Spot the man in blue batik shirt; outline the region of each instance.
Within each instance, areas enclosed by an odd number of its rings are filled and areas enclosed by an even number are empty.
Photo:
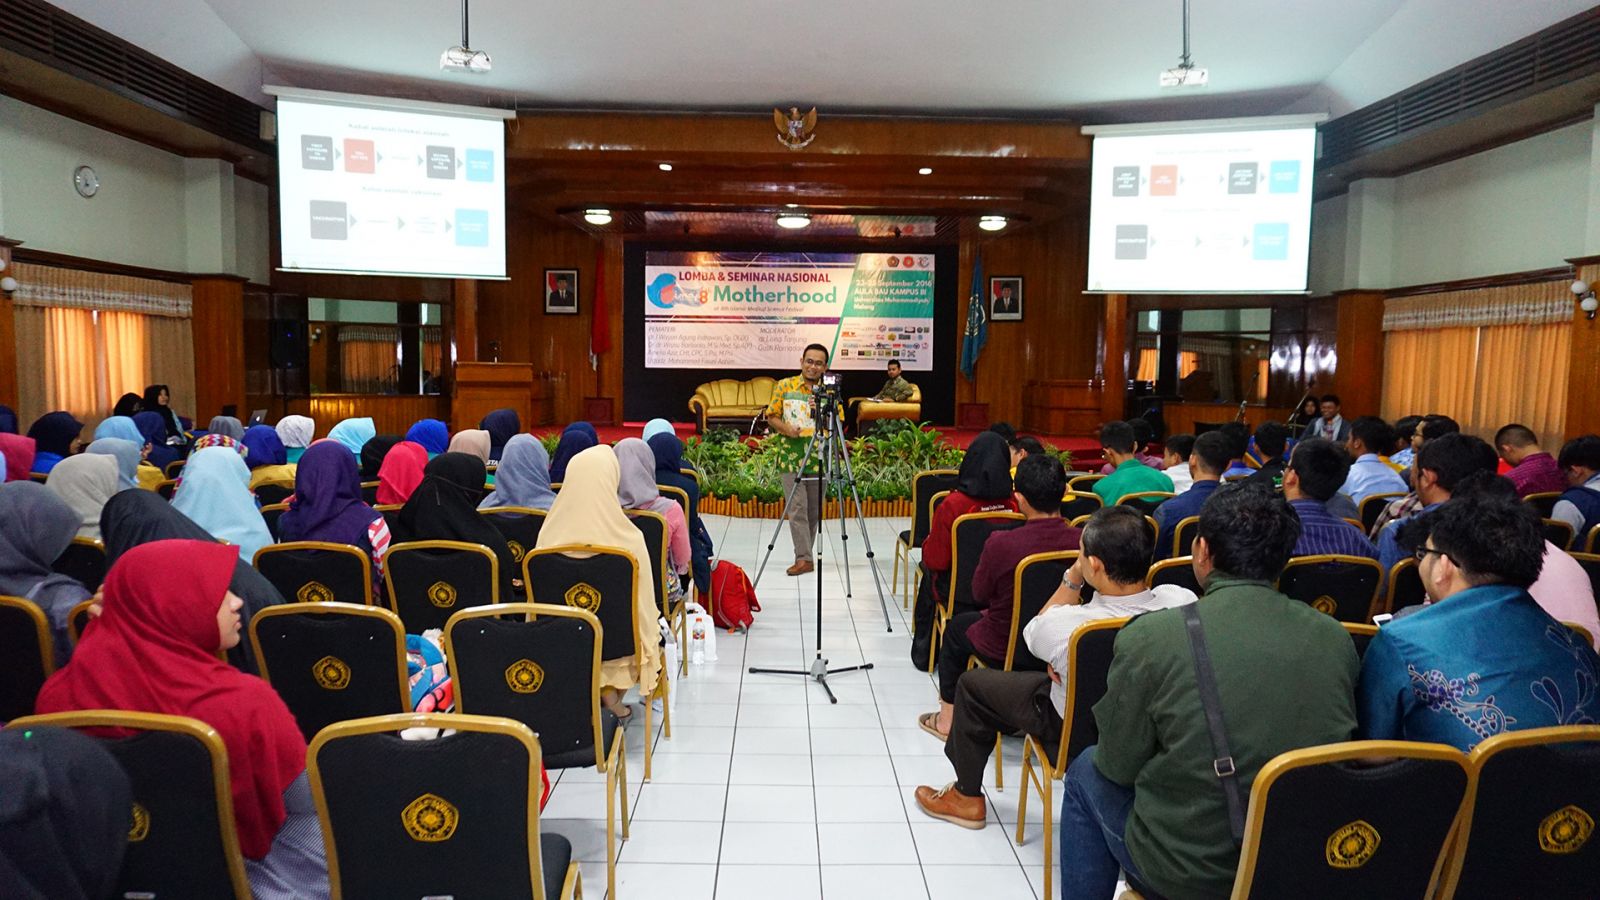
[[[1484,739],[1510,731],[1561,725],[1593,724],[1600,715],[1595,686],[1600,676],[1600,658],[1584,639],[1543,611],[1526,590],[1539,576],[1545,548],[1537,513],[1510,495],[1475,491],[1424,515],[1408,528],[1408,543],[1425,534],[1416,551],[1421,577],[1432,604],[1380,628],[1364,655],[1357,695],[1361,737],[1369,739],[1392,739],[1444,743],[1469,751]]]

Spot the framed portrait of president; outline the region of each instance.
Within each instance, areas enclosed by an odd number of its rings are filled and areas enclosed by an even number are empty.
[[[989,277],[990,321],[1021,321],[1023,317],[1023,276],[1001,275]]]
[[[579,287],[579,271],[575,268],[546,268],[544,272],[544,310],[546,314],[569,315],[577,315],[579,311],[578,293]]]

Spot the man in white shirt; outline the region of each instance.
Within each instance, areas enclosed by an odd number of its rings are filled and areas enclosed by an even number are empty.
[[[1351,498],[1358,506],[1368,496],[1380,493],[1406,493],[1407,486],[1396,471],[1381,459],[1380,455],[1391,451],[1394,443],[1394,433],[1385,421],[1377,417],[1363,415],[1351,425],[1345,446],[1353,460],[1347,478],[1339,492]]]
[[[940,789],[922,785],[915,790],[916,803],[927,815],[972,829],[983,829],[988,819],[981,781],[998,733],[1024,732],[1033,736],[1053,755],[1059,742],[1065,706],[1068,642],[1074,630],[1089,621],[1126,617],[1192,602],[1197,598],[1190,590],[1169,584],[1150,589],[1144,583],[1154,542],[1143,516],[1131,508],[1113,506],[1097,511],[1082,530],[1080,555],[1044,608],[1022,631],[1031,658],[1019,661],[1018,666],[1045,664],[1045,671],[1004,671],[979,668],[964,673],[957,683],[953,717],[945,752],[956,770],[956,780]],[[1086,585],[1096,590],[1091,602],[1084,603],[1080,597]]]
[[[1164,471],[1172,480],[1174,493],[1180,494],[1186,492],[1193,485],[1193,476],[1189,466],[1189,460],[1196,438],[1193,434],[1170,435],[1164,446]]]

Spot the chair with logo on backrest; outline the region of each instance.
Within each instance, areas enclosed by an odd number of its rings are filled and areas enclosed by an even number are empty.
[[[1542,533],[1545,540],[1562,550],[1570,550],[1575,538],[1574,532],[1571,525],[1564,521],[1545,517],[1542,521]]]
[[[1092,488],[1095,483],[1105,476],[1100,474],[1087,474],[1070,478],[1067,484],[1068,491],[1077,492],[1092,492]]]
[[[1383,613],[1395,613],[1406,607],[1423,604],[1427,599],[1417,562],[1413,557],[1407,557],[1394,564],[1388,576],[1386,596],[1378,612]]]
[[[1600,726],[1584,725],[1530,729],[1499,734],[1480,742],[1468,756],[1473,778],[1469,815],[1456,844],[1440,895],[1465,900],[1513,897],[1591,897],[1600,879],[1600,841],[1591,839],[1600,812],[1600,782],[1593,776],[1600,764]]]
[[[503,535],[513,559],[519,567],[526,553],[536,547],[538,536],[547,516],[547,511],[534,508],[520,507],[494,507],[478,511]],[[525,595],[526,589],[524,585],[520,593]]]
[[[1370,494],[1364,498],[1359,505],[1359,517],[1362,523],[1362,529],[1364,533],[1369,533],[1383,512],[1390,503],[1406,496],[1404,492]]]
[[[908,586],[915,580],[911,551],[920,547],[927,536],[931,523],[931,510],[930,501],[934,494],[954,489],[957,482],[958,472],[953,469],[922,470],[913,476],[911,486],[911,501],[913,512],[911,528],[900,532],[896,538],[894,565],[892,570],[891,591],[899,591],[900,575],[903,564]],[[906,593],[904,604],[909,609],[910,594]]]
[[[1068,641],[1067,671],[1061,675],[1065,698],[1062,730],[1054,746],[1046,746],[1030,735],[1025,736],[1016,835],[1016,844],[1024,844],[1029,784],[1039,792],[1043,814],[1044,898],[1056,897],[1052,889],[1052,867],[1055,860],[1050,846],[1056,834],[1052,820],[1056,810],[1053,794],[1055,784],[1063,778],[1069,763],[1084,749],[1098,742],[1098,729],[1091,708],[1105,695],[1115,639],[1130,618],[1115,618],[1088,622],[1075,628]]]
[[[276,541],[280,538],[280,525],[281,517],[289,508],[286,502],[261,507],[260,512],[271,537]]]
[[[380,485],[380,481],[361,481],[361,490],[363,502],[369,505],[373,505],[377,503],[377,495]]]
[[[5,660],[5,676],[0,678],[0,722],[32,714],[37,693],[55,669],[54,644],[47,616],[39,606],[23,598],[0,595],[0,659]]]
[[[27,717],[10,722],[8,728],[53,727],[90,729],[128,775],[133,797],[127,848],[113,895],[126,898],[252,898],[236,831],[227,752],[220,735],[210,726],[193,718],[113,710],[88,710]],[[103,730],[113,730],[119,737],[106,737]]]
[[[1082,516],[1091,515],[1103,506],[1103,502],[1099,495],[1091,492],[1075,491],[1068,490],[1063,497],[1061,507],[1061,516],[1069,521]]]
[[[439,540],[392,544],[384,556],[383,570],[388,606],[401,618],[407,634],[419,634],[431,628],[443,628],[450,615],[464,608],[499,603],[499,560],[490,549],[479,544]]]
[[[1178,521],[1175,526],[1172,552],[1172,556],[1191,556],[1194,539],[1198,533],[1199,516],[1191,516]]]
[[[1157,508],[1163,503],[1175,497],[1175,493],[1168,491],[1147,491],[1126,494],[1118,500],[1116,505],[1133,507],[1136,511],[1147,516],[1152,516]]]
[[[317,541],[301,541],[268,545],[257,551],[252,564],[290,602],[335,602],[365,605],[373,604],[372,561],[367,553],[351,545]]]
[[[1182,556],[1161,561],[1153,565],[1147,574],[1146,583],[1151,588],[1164,584],[1171,584],[1186,588],[1198,596],[1202,596],[1204,591],[1193,571],[1193,556]]]
[[[1342,625],[1351,638],[1358,657],[1358,661],[1364,658],[1364,654],[1373,637],[1377,634],[1378,626],[1374,625],[1348,622],[1343,622]]]
[[[620,808],[624,841],[629,835],[625,739],[616,716],[601,707],[601,627],[598,618],[584,609],[550,604],[506,604],[499,610],[466,610],[451,617],[443,637],[458,713],[502,716],[525,724],[539,736],[546,770],[593,767],[606,775],[607,889],[615,897],[615,818]]]
[[[254,488],[253,492],[259,503],[263,506],[285,503],[294,495],[294,480],[275,480],[262,483]]]
[[[500,717],[451,714],[413,714],[366,718],[328,727],[313,740],[308,751],[308,772],[326,844],[329,881],[333,898],[460,897],[519,898],[523,900],[565,900],[581,895],[581,878],[570,840],[553,833],[540,833],[541,743],[524,724]],[[405,740],[399,733],[415,727],[444,732],[432,740]]]
[[[600,627],[602,660],[634,659],[642,668],[646,652],[639,642],[634,599],[640,567],[631,555],[619,549],[582,544],[569,544],[529,551],[522,566],[532,602],[580,608],[596,616]],[[662,699],[664,737],[671,739],[670,673],[663,668],[653,691],[639,691],[643,706],[646,739],[644,781],[650,781],[653,752],[653,700]]]
[[[98,590],[102,583],[109,567],[103,542],[98,539],[74,537],[72,542],[52,566],[54,572],[72,577],[92,593]]]
[[[352,719],[412,711],[404,627],[394,613],[379,607],[334,602],[281,604],[263,608],[250,618],[249,637],[263,679],[273,686],[294,716],[308,742],[326,725]]]
[[[930,648],[928,671],[933,671],[945,630],[952,616],[973,608],[971,585],[983,548],[990,536],[997,531],[1018,527],[1024,519],[1023,514],[1007,511],[969,513],[958,517],[952,525],[950,587],[934,617],[934,633]]]
[[[1522,498],[1523,502],[1537,510],[1540,517],[1547,519],[1552,517],[1554,507],[1561,497],[1561,492],[1538,492],[1528,494]]]
[[[646,510],[625,510],[625,514],[642,533],[650,559],[650,575],[654,588],[654,595],[659,613],[679,635],[680,671],[686,677],[688,671],[686,598],[680,595],[678,601],[669,608],[669,580],[677,577],[670,567],[668,545],[669,537],[667,521],[660,513]]]
[[[1279,591],[1343,622],[1367,623],[1380,610],[1378,599],[1384,573],[1377,561],[1369,558],[1334,554],[1323,554],[1290,558],[1276,584]]]

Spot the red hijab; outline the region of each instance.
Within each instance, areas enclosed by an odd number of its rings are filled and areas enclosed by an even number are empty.
[[[0,481],[13,481],[28,480],[36,454],[36,444],[34,439],[15,434],[0,432],[0,453],[5,457],[5,469]]]
[[[294,718],[278,695],[261,678],[241,672],[214,656],[218,644],[217,613],[235,569],[237,548],[214,543],[190,540],[163,540],[140,545],[124,553],[111,567],[104,585],[104,612],[84,634],[69,663],[46,682],[35,703],[38,713],[112,709],[190,716],[214,727],[227,748],[235,818],[242,852],[248,859],[264,859],[287,816],[282,793],[306,769],[306,745]]]
[[[429,461],[427,451],[421,444],[410,441],[402,441],[388,451],[379,469],[377,499],[378,504],[405,504],[422,481],[425,467]]]

